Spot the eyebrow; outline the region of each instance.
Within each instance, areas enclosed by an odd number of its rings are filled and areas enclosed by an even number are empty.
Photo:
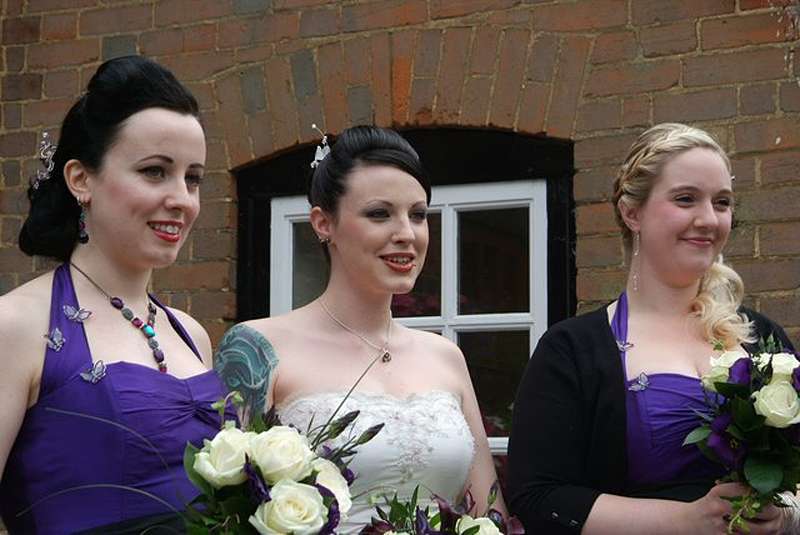
[[[148,160],[155,159],[161,160],[165,162],[170,164],[174,164],[174,159],[168,156],[161,154],[153,154],[140,159],[136,164],[142,163]],[[200,163],[192,163],[187,167],[194,168],[205,169],[204,165]]]
[[[394,203],[390,202],[390,201],[378,198],[374,198],[372,199],[368,199],[364,204],[379,204],[389,206],[394,206]],[[420,200],[413,203],[412,206],[413,207],[420,205],[428,206],[425,200]]]
[[[676,193],[682,191],[687,191],[698,192],[702,190],[695,186],[686,184],[688,185],[679,185],[669,189],[668,192],[670,194]],[[732,195],[733,191],[728,188],[724,188],[715,193],[715,195],[723,194],[727,194]]]

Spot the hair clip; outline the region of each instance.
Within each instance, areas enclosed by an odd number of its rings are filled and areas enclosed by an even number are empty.
[[[37,189],[43,181],[50,179],[55,164],[53,158],[57,145],[50,143],[48,133],[44,132],[40,143],[39,154],[39,158],[44,168],[36,171],[36,174],[32,181],[32,186],[35,191]]]
[[[310,164],[311,168],[316,168],[323,159],[329,154],[331,150],[327,140],[327,135],[318,128],[316,124],[312,124],[312,128],[316,129],[322,136],[322,139],[320,143],[316,148],[314,160]]]

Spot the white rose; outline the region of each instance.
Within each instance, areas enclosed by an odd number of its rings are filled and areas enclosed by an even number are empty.
[[[249,450],[249,436],[229,422],[211,441],[207,441],[203,449],[195,455],[193,469],[215,488],[243,483],[247,479],[244,471],[245,457]]]
[[[253,461],[261,470],[263,477],[269,484],[273,484],[282,479],[302,480],[311,474],[311,462],[315,457],[309,446],[308,439],[292,427],[284,426],[275,426],[264,432],[255,435],[250,442],[250,450]]]
[[[406,532],[400,532],[388,531],[383,534],[385,535],[410,535]]]
[[[298,483],[288,479],[281,479],[270,489],[270,500],[261,504],[249,518],[249,522],[262,535],[282,534],[307,535],[318,533],[326,521],[328,512],[324,505],[322,496],[316,488],[310,485]]]
[[[493,522],[489,518],[483,517],[475,519],[468,515],[464,515],[456,522],[456,532],[460,534],[469,529],[475,526],[479,526],[479,531],[474,535],[502,535],[501,532]]]
[[[721,382],[727,382],[729,378],[729,369],[736,361],[747,356],[746,354],[740,351],[725,351],[717,357],[711,357],[710,361],[711,369],[708,374],[703,375],[702,380],[703,385],[706,390],[717,392],[714,383]]]
[[[793,372],[800,364],[794,355],[787,353],[779,353],[772,355],[772,362],[773,374],[771,382],[786,381],[791,382],[791,377]]]
[[[784,428],[800,422],[800,401],[794,387],[786,380],[772,383],[763,387],[752,395],[755,400],[754,406],[756,413],[766,418],[766,425],[778,428]]]
[[[337,500],[340,512],[344,517],[351,508],[352,504],[349,487],[346,480],[342,475],[337,465],[327,459],[317,458],[312,463],[312,468],[318,472],[316,480],[316,483],[324,487],[332,492]]]

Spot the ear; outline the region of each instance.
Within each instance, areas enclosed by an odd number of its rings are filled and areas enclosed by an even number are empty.
[[[89,183],[91,174],[87,168],[80,161],[75,159],[71,159],[64,165],[63,173],[66,185],[74,197],[83,204],[91,202],[91,192]]]
[[[320,240],[330,239],[334,224],[333,217],[325,211],[320,206],[314,206],[310,212],[310,222],[315,233]]]
[[[617,203],[617,207],[622,218],[627,227],[633,232],[639,232],[641,226],[639,218],[640,212],[638,208],[633,208],[629,206],[620,198]]]

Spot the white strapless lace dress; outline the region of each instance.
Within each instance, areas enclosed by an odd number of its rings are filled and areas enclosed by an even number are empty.
[[[458,498],[464,489],[474,455],[474,439],[461,410],[459,398],[451,392],[435,390],[399,398],[384,394],[353,392],[339,412],[339,417],[354,409],[362,411],[350,430],[338,438],[337,442],[358,434],[377,423],[385,423],[385,427],[373,440],[359,448],[349,467],[358,475],[351,488],[353,505],[347,517],[336,530],[340,533],[357,533],[374,516],[374,497],[398,495],[402,500],[410,497],[416,485],[420,485],[420,503],[428,504],[430,494],[434,493],[452,502]],[[283,424],[292,424],[302,431],[307,429],[313,415],[314,425],[323,424],[345,396],[343,392],[322,392],[288,400],[275,407]]]

